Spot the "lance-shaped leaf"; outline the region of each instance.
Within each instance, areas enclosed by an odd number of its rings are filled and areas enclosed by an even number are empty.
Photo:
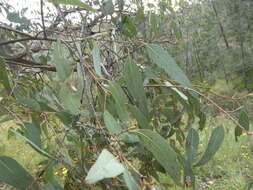
[[[91,6],[86,3],[84,3],[80,0],[50,0],[52,3],[66,5],[72,5],[77,6],[84,9],[88,11],[96,12],[96,10],[91,7]]]
[[[205,164],[212,159],[212,158],[218,150],[223,142],[225,133],[224,128],[223,126],[218,126],[220,127],[215,128],[212,133],[207,146],[206,150],[204,154],[200,160],[195,166],[200,166]]]
[[[148,54],[150,58],[157,66],[161,68],[174,80],[180,84],[190,88],[193,88],[191,83],[180,67],[176,64],[175,60],[169,55],[167,51],[166,51],[160,46],[156,44],[149,44],[147,47]]]
[[[137,107],[130,104],[129,103],[128,107],[133,116],[137,121],[141,129],[142,128],[151,128],[149,124],[148,118],[143,115],[143,114]]]
[[[116,83],[110,83],[109,87],[107,88],[110,90],[113,97],[116,103],[115,105],[118,115],[121,120],[128,121],[129,119],[129,117],[125,103],[125,95],[121,87]]]
[[[66,51],[62,46],[62,45],[58,40],[53,46],[53,62],[56,68],[58,76],[62,83],[63,82],[64,82],[71,73],[71,65],[68,61],[65,56],[66,52],[64,51]]]
[[[32,190],[36,190],[40,189],[37,185],[37,183],[34,183],[34,179],[18,162],[11,158],[6,156],[0,156],[0,181],[1,181],[14,187],[20,190],[24,190],[28,189]]]
[[[247,113],[244,111],[240,113],[239,119],[239,123],[244,129],[248,131],[249,129],[249,119]],[[237,142],[238,138],[242,133],[242,128],[241,128],[237,126],[236,125],[235,132],[235,138]]]
[[[106,15],[112,13],[114,11],[114,7],[113,2],[112,0],[104,0],[101,8],[103,15]]]
[[[179,163],[177,159],[177,155],[175,152],[166,141],[164,138],[157,133],[150,130],[143,129],[139,130],[138,130],[137,134],[140,138],[140,143],[148,150],[153,154],[156,159],[166,171],[175,182],[176,184],[180,184],[181,173],[180,170],[181,169]]]
[[[199,140],[199,136],[196,130],[192,128],[191,128],[188,133],[188,135],[186,139],[186,143],[185,146],[186,150],[187,160],[189,163],[193,163],[192,162],[197,154],[198,150]]]
[[[0,58],[0,83],[2,83],[5,88],[9,94],[10,92],[11,94],[11,88],[7,72],[5,62],[3,58],[1,56]]]
[[[123,173],[125,169],[123,165],[111,154],[108,150],[104,149],[99,156],[95,163],[91,168],[88,173],[85,179],[86,183],[89,184],[93,184],[103,179],[108,178],[112,178],[117,176]]]
[[[98,75],[98,76],[102,77],[101,67],[102,63],[101,57],[100,54],[100,50],[99,45],[96,44],[93,48],[92,50],[92,54],[94,67],[95,70]]]
[[[126,183],[129,190],[139,190],[141,189],[139,185],[132,175],[130,171],[126,170],[125,170],[123,174],[123,176],[125,183]]]
[[[126,82],[127,88],[130,93],[132,96],[137,102],[137,104],[143,114],[146,116],[148,115],[147,101],[143,85],[143,82],[141,74],[138,67],[133,61],[129,60],[128,60],[125,65],[124,71],[124,75]]]

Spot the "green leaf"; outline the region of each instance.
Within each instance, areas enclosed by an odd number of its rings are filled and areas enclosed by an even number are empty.
[[[141,189],[139,185],[136,181],[132,175],[130,171],[126,170],[125,170],[123,174],[123,176],[125,183],[126,183],[129,190],[139,190]]]
[[[65,53],[66,55],[65,49],[64,49],[59,41],[55,42],[52,48],[53,50],[53,62],[56,68],[58,76],[61,82],[64,82],[71,73],[71,65],[67,59],[66,60]]]
[[[116,134],[121,132],[123,129],[123,127],[118,123],[117,122],[109,112],[105,111],[104,114],[104,120],[105,124],[108,129],[109,132],[112,133]],[[132,134],[126,133],[124,133],[119,136],[121,140],[127,143],[135,143],[139,141],[138,137]]]
[[[102,62],[100,54],[100,50],[99,45],[96,44],[93,48],[92,51],[92,55],[93,59],[94,67],[95,70],[98,75],[98,76],[103,77],[102,75],[101,68]]]
[[[145,116],[149,116],[148,115],[147,101],[143,85],[143,82],[141,74],[138,67],[132,60],[128,60],[125,65],[124,71],[124,75],[126,82],[128,91],[129,91],[132,96],[137,102],[137,104],[141,111]]]
[[[218,150],[220,147],[223,141],[224,137],[224,127],[222,126],[216,127],[213,131],[208,143],[207,148],[204,154],[200,160],[195,166],[200,166],[205,164],[212,159],[212,158]]]
[[[149,44],[147,47],[148,54],[150,58],[156,65],[164,70],[171,78],[180,84],[187,87],[192,88],[193,88],[192,84],[191,83],[180,67],[177,65],[173,58],[169,55],[167,51],[164,50],[161,46],[154,44]]]
[[[18,102],[26,105],[31,109],[34,111],[39,112],[43,111],[41,109],[41,107],[38,101],[34,100],[36,99],[22,97],[18,97],[17,100]]]
[[[86,183],[89,184],[93,184],[105,178],[112,178],[117,176],[123,173],[125,170],[124,166],[118,161],[117,160],[108,150],[104,149],[103,150],[99,156],[95,163],[90,169],[85,179]]]
[[[187,101],[188,99],[188,97],[183,93],[176,88],[172,88],[174,87],[170,88],[175,91],[181,98]],[[167,82],[166,80],[165,85],[169,87],[173,86],[168,80]]]
[[[123,34],[127,37],[131,38],[137,35],[137,30],[135,25],[133,21],[133,19],[131,19],[128,15],[124,14],[122,14],[121,17],[120,28]]]
[[[91,7],[91,6],[86,3],[84,3],[80,0],[49,0],[53,3],[58,4],[58,3],[64,5],[70,5],[77,6],[84,9],[88,11],[97,12],[96,10]]]
[[[80,94],[77,92],[72,91],[67,85],[63,85],[60,91],[60,94],[59,94],[61,102],[63,103],[65,109],[69,111],[71,114],[76,115],[80,112],[79,108],[81,104],[80,99]]]
[[[198,151],[199,140],[199,136],[196,130],[192,128],[191,128],[188,133],[188,135],[186,139],[186,143],[185,146],[186,150],[187,160],[189,163],[193,163],[192,162],[196,156]]]
[[[106,15],[112,13],[114,10],[114,6],[112,0],[104,0],[101,8],[103,15]]]
[[[244,129],[248,131],[249,129],[249,119],[247,113],[244,111],[240,113],[239,119],[239,123]],[[236,141],[238,141],[238,137],[242,135],[242,128],[241,128],[237,126],[236,125],[235,132],[235,137]]]
[[[7,72],[5,62],[3,58],[1,56],[0,59],[0,84],[1,82],[9,94],[11,93],[11,88]]]
[[[122,89],[117,83],[113,83],[111,82],[108,88],[108,90],[110,90],[113,97],[116,103],[116,105],[115,105],[119,118],[124,121],[128,121],[129,119],[129,117],[125,103],[125,95]]]
[[[122,128],[113,117],[108,111],[105,111],[104,114],[104,120],[105,124],[108,129],[109,132],[112,133],[118,133],[122,131]]]
[[[137,121],[140,127],[140,128],[144,128],[144,129],[146,128],[147,129],[152,127],[149,125],[148,118],[143,115],[143,114],[137,107],[130,104],[129,103],[128,107],[130,111],[134,117]]]
[[[23,125],[25,129],[24,132],[24,136],[26,136],[26,138],[27,138],[37,146],[41,148],[42,147],[41,142],[41,129],[39,123],[38,123],[33,120],[33,122],[31,123],[24,123],[24,125]]]
[[[37,183],[34,183],[34,179],[18,162],[11,158],[6,156],[0,156],[0,181],[1,181],[10,185],[20,190],[25,190],[29,188],[31,190],[36,190],[40,189],[37,185]]]
[[[170,176],[175,182],[176,184],[180,184],[181,173],[180,172],[181,169],[179,163],[177,159],[177,155],[175,152],[166,141],[164,138],[157,133],[150,130],[142,129],[136,132],[137,134],[140,138],[140,142],[145,148],[151,152],[156,159],[163,167]]]
[[[42,149],[38,146],[25,136],[18,132],[14,130],[11,130],[14,134],[22,138],[30,144],[31,146],[32,147],[39,153],[49,158],[53,158],[53,156],[52,156],[48,153]]]

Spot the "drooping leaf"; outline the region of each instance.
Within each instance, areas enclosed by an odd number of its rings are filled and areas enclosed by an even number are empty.
[[[29,188],[31,190],[38,190],[40,189],[37,184],[38,183],[34,183],[34,179],[18,162],[11,158],[6,156],[0,156],[0,181],[1,181],[10,185],[20,190],[25,190]]]
[[[114,118],[109,112],[105,111],[104,114],[104,120],[105,124],[108,129],[109,132],[112,133],[116,134],[121,132],[123,129],[123,127],[118,123],[117,122]],[[135,143],[139,141],[138,137],[136,135],[127,133],[122,133],[124,134],[119,135],[119,138],[123,141],[127,143]]]
[[[102,63],[101,57],[100,54],[100,49],[98,44],[97,44],[93,47],[92,52],[92,53],[94,68],[95,70],[98,75],[98,76],[102,77],[101,67]]]
[[[143,82],[141,74],[138,67],[132,60],[128,60],[125,64],[124,72],[124,76],[126,81],[128,91],[129,91],[132,96],[137,102],[137,104],[143,114],[146,116],[148,115],[147,101],[143,85]]]
[[[186,143],[185,146],[186,150],[187,160],[189,163],[193,163],[192,162],[196,156],[198,151],[199,140],[199,136],[196,130],[192,128],[191,128],[188,133],[188,135],[186,139]]]
[[[244,129],[248,131],[249,129],[249,119],[247,113],[244,111],[240,113],[239,119],[239,123]],[[242,130],[243,132],[242,128],[241,128],[237,126],[235,128],[235,137],[237,142],[239,136],[242,135]]]
[[[116,103],[115,105],[118,115],[121,120],[128,121],[129,119],[129,117],[125,103],[125,95],[122,89],[117,83],[113,83],[111,82],[108,88],[110,90],[113,97]]]
[[[39,153],[49,158],[53,158],[53,156],[52,156],[48,153],[42,149],[34,143],[28,138],[22,134],[14,130],[11,130],[14,134],[22,138],[27,142]]]
[[[26,136],[26,138],[27,138],[37,146],[41,148],[42,147],[41,142],[41,131],[40,124],[37,122],[33,120],[33,122],[31,123],[24,123],[24,136]]]
[[[61,101],[63,104],[65,109],[69,111],[71,114],[75,115],[79,113],[79,108],[81,104],[80,99],[80,93],[74,91],[70,89],[67,85],[63,85],[60,91],[60,94],[59,94]]]
[[[150,58],[156,65],[164,70],[171,78],[180,84],[190,88],[194,88],[193,87],[191,83],[180,67],[176,64],[175,60],[169,55],[167,51],[166,51],[160,46],[156,44],[148,44],[147,48],[148,54]]]
[[[139,190],[141,189],[139,185],[136,181],[132,175],[130,171],[126,170],[123,172],[123,176],[125,183],[126,183],[129,190]]]
[[[122,128],[113,117],[108,111],[105,111],[104,114],[104,120],[105,124],[108,129],[109,132],[112,133],[119,133],[122,129]]]
[[[166,141],[166,140],[157,133],[150,130],[142,129],[138,130],[137,134],[140,138],[140,143],[148,150],[153,154],[156,159],[163,167],[170,176],[175,182],[176,184],[180,184],[180,180],[181,176],[180,167],[179,163],[177,159],[177,155],[175,152]]]
[[[114,6],[112,0],[104,0],[102,4],[101,10],[102,10],[103,15],[106,15],[112,13],[114,10]]]
[[[150,128],[149,121],[148,123],[148,118],[143,115],[143,114],[137,107],[130,104],[129,103],[128,107],[130,111],[134,117],[137,121],[141,129],[142,128],[146,129]]]
[[[71,64],[67,60],[65,56],[65,54],[66,54],[62,45],[58,40],[53,46],[53,64],[55,65],[59,79],[62,81],[60,82],[64,82],[71,73]]]
[[[88,11],[96,12],[96,10],[91,7],[91,6],[86,3],[84,3],[80,0],[50,0],[52,3],[66,5],[70,5],[77,6],[84,9]]]
[[[200,160],[195,166],[200,166],[205,164],[212,159],[212,158],[218,150],[220,147],[223,141],[225,133],[224,128],[223,126],[218,126],[220,127],[215,128],[212,133],[207,146],[206,150],[204,154]]]
[[[6,68],[5,62],[3,58],[1,56],[0,58],[0,83],[2,83],[5,88],[9,94],[10,92],[11,94],[11,86],[9,80],[9,79]]]
[[[103,150],[99,156],[95,163],[90,169],[85,179],[86,183],[89,184],[93,184],[103,179],[108,178],[112,178],[117,176],[123,173],[125,170],[124,166],[108,151],[109,150],[104,149]]]
[[[188,97],[183,93],[176,88],[172,88],[174,87],[170,88],[175,91],[181,98],[187,101],[188,99]],[[173,86],[168,80],[167,82],[166,80],[165,85],[169,87]]]

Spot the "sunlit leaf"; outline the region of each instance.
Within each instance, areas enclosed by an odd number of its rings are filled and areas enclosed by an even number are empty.
[[[84,9],[89,11],[96,12],[96,10],[91,7],[91,6],[86,3],[84,3],[80,0],[50,0],[50,2],[57,4],[68,5],[72,5],[77,6]]]
[[[103,179],[108,178],[112,178],[117,176],[123,173],[125,170],[124,166],[107,150],[105,148],[100,154],[94,165],[91,167],[85,179],[85,182],[88,184],[93,184]]]

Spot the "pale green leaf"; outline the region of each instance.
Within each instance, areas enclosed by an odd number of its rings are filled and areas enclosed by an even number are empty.
[[[70,63],[65,56],[66,53],[64,48],[63,48],[61,43],[58,40],[55,44],[54,42],[52,49],[53,49],[53,56],[52,60],[54,65],[55,65],[57,72],[59,78],[61,82],[64,82],[68,77],[71,73],[71,65]]]
[[[103,15],[106,15],[112,13],[114,10],[114,6],[112,0],[104,0],[101,8]]]
[[[102,77],[101,67],[102,63],[101,57],[100,54],[100,50],[99,45],[96,44],[93,48],[92,50],[92,54],[94,67],[95,70],[98,75],[98,76]]]
[[[125,170],[123,174],[123,176],[125,183],[126,183],[129,190],[139,190],[141,189],[139,185],[136,181],[132,175],[130,171],[126,170]]]
[[[117,176],[123,173],[125,169],[123,165],[108,151],[109,150],[104,149],[103,150],[99,156],[95,163],[90,169],[85,179],[86,183],[89,184],[93,184],[103,179],[108,178],[112,178]]]

